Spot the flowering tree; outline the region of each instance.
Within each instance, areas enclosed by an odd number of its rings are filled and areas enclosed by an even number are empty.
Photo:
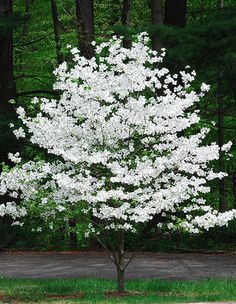
[[[14,131],[16,137],[28,137],[30,142],[44,149],[52,156],[50,161],[31,161],[23,163],[18,154],[9,156],[16,165],[11,171],[1,173],[0,190],[2,195],[7,195],[11,198],[9,202],[0,206],[0,215],[8,214],[13,216],[15,224],[20,224],[20,218],[26,214],[29,205],[35,202],[42,218],[47,221],[58,216],[67,219],[67,210],[79,208],[91,219],[85,234],[94,234],[105,248],[116,267],[118,275],[118,291],[124,291],[124,272],[129,262],[125,265],[124,254],[124,232],[129,231],[135,233],[139,225],[145,224],[158,214],[160,221],[157,225],[158,230],[175,230],[180,229],[194,233],[219,225],[225,225],[236,216],[236,210],[220,213],[205,204],[204,194],[210,191],[208,181],[225,176],[225,173],[215,173],[207,164],[219,158],[219,147],[214,143],[203,146],[203,141],[209,130],[204,128],[189,132],[189,128],[199,122],[198,112],[193,107],[210,87],[203,83],[198,93],[190,87],[196,72],[188,72],[189,67],[177,74],[171,75],[167,68],[161,66],[166,51],[162,50],[159,55],[147,46],[148,36],[143,32],[130,49],[123,48],[121,40],[115,37],[108,42],[95,46],[97,57],[88,60],[81,56],[76,48],[71,49],[74,60],[74,66],[69,68],[66,63],[61,64],[55,72],[57,79],[54,89],[63,92],[58,100],[39,99],[35,98],[31,102],[38,105],[41,111],[34,117],[29,117],[21,106],[17,111],[24,126]],[[114,250],[102,241],[102,234],[112,232],[117,236],[117,246]],[[231,144],[224,145],[222,150],[227,150]],[[13,203],[17,199],[21,204]]]

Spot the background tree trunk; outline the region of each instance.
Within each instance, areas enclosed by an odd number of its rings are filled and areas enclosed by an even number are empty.
[[[16,88],[13,73],[13,39],[12,28],[0,28],[0,118],[1,122],[0,129],[0,162],[4,161],[8,163],[8,152],[16,150],[17,144],[16,138],[14,137],[10,128],[9,127],[9,123],[13,121],[16,117],[16,113],[13,105],[9,101],[10,99],[15,98],[16,94]],[[10,18],[12,15],[12,0],[2,0],[0,3],[0,17],[6,18]]]
[[[61,36],[60,21],[59,21],[57,5],[56,0],[51,0],[51,7],[53,24],[54,34],[56,47],[56,51],[57,63],[60,64],[63,62],[63,59],[61,47]]]
[[[15,111],[13,105],[8,102],[11,99],[15,97],[16,92],[16,88],[13,73],[13,38],[12,29],[8,28],[0,29],[0,118],[1,122],[0,129],[0,162],[8,162],[8,152],[15,150],[16,140],[12,135],[12,133],[9,127],[9,123],[15,118]],[[12,0],[0,0],[0,18],[3,17],[4,18],[11,17],[12,13]],[[2,228],[6,225],[7,229],[9,226],[8,219],[3,218],[0,224]],[[0,204],[6,202],[8,198],[5,196],[1,196],[0,200]],[[10,234],[9,235],[7,231],[6,235],[2,241],[4,243],[8,239]]]
[[[88,59],[89,59],[95,56],[94,48],[91,43],[94,39],[94,13],[93,0],[76,0],[76,17],[78,29],[79,46],[80,46],[81,55]],[[72,249],[73,247],[77,248],[78,246],[77,241],[77,237],[76,233],[72,230],[70,233],[70,248]],[[69,224],[72,229],[73,227],[73,222],[72,220]]]
[[[161,25],[163,20],[162,15],[162,0],[151,0],[150,2],[151,14],[152,24],[155,26]],[[155,50],[160,50],[161,47],[161,43],[159,38],[157,34],[155,32],[152,37],[152,48]]]
[[[76,0],[76,16],[78,28],[79,41],[80,47],[81,55],[89,59],[95,56],[93,45],[92,47],[91,43],[94,39],[94,15],[93,4],[93,0]]]
[[[185,27],[186,23],[187,7],[187,0],[165,0],[165,9],[164,24],[171,26],[181,27]]]
[[[124,25],[126,27],[130,26],[131,16],[131,0],[123,0],[122,20],[122,25]],[[131,48],[132,44],[132,38],[130,37],[125,37],[123,41],[123,46],[126,48]]]
[[[76,221],[75,219],[71,219],[69,222],[69,226],[71,230],[70,229],[69,238],[69,249],[72,250],[77,250],[78,248],[77,234],[75,230],[76,230]]]
[[[7,101],[15,96],[16,89],[13,74],[13,43],[12,30],[10,29],[2,30],[1,28],[0,33],[0,114],[4,114],[12,109],[12,106]],[[0,0],[0,17],[10,17],[12,14],[12,0]]]

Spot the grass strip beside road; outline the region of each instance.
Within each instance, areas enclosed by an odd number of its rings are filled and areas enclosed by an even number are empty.
[[[133,280],[126,283],[127,294],[120,296],[115,292],[116,288],[116,282],[111,280],[95,279],[86,279],[40,280],[0,278],[0,303],[15,303],[20,304],[43,303],[64,304],[77,303],[86,304],[99,303],[103,304],[112,303],[126,304],[133,303],[179,303],[183,302],[187,303],[192,302],[231,302],[236,301],[236,279],[213,279],[193,281],[159,280],[160,279],[150,280]]]

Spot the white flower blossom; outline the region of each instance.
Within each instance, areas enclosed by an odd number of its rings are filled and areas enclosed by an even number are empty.
[[[222,151],[227,152],[231,149],[232,143],[230,140],[228,143],[223,145],[221,148]]]
[[[201,91],[204,92],[208,92],[210,89],[210,85],[207,85],[207,84],[203,82],[201,85]]]
[[[24,129],[21,127],[19,128],[14,130],[13,132],[17,139],[22,138],[24,138],[26,134],[25,133]]]
[[[20,156],[20,153],[18,152],[14,153],[16,154],[8,153],[8,157],[12,162],[16,163],[20,163],[22,160]]]
[[[37,204],[41,218],[50,223],[63,212],[80,209],[86,214],[98,218],[99,229],[91,223],[86,230],[86,236],[104,230],[125,230],[135,232],[138,225],[149,221],[159,213],[160,221],[157,228],[171,230],[182,229],[197,234],[203,229],[225,225],[236,217],[236,210],[220,213],[206,205],[203,194],[210,192],[208,181],[226,176],[223,172],[214,172],[208,165],[219,158],[220,148],[216,143],[205,145],[204,140],[209,130],[205,128],[193,134],[182,132],[200,122],[199,112],[191,111],[210,87],[203,82],[200,94],[190,89],[196,75],[195,71],[189,71],[189,67],[173,75],[162,64],[166,50],[161,50],[160,54],[146,46],[149,39],[146,33],[141,33],[130,49],[122,48],[122,39],[116,37],[95,47],[96,58],[88,59],[81,56],[76,48],[71,48],[74,64],[70,69],[66,63],[62,63],[54,72],[57,78],[54,89],[63,92],[57,101],[44,98],[33,99],[32,104],[38,104],[40,111],[35,117],[28,117],[23,108],[18,108],[17,112],[24,126],[14,131],[17,138],[26,136],[25,129],[32,144],[44,149],[52,156],[49,161],[29,161],[18,165],[9,172],[2,172],[0,179],[0,194],[17,199],[17,203],[11,202],[0,205],[0,216],[11,216],[16,224],[16,218],[24,217],[28,206],[33,203]],[[9,154],[10,160],[20,163],[19,154]],[[230,143],[222,147],[224,151],[228,150]],[[42,227],[37,227],[35,231],[41,232]]]

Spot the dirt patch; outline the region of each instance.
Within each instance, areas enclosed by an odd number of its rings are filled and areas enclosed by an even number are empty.
[[[85,292],[77,292],[77,293],[65,295],[49,295],[45,296],[49,299],[56,300],[63,300],[61,299],[65,300],[76,299],[83,298],[87,295],[86,294]]]
[[[117,291],[108,291],[104,293],[106,297],[110,297],[119,298],[130,296],[144,296],[148,294],[146,292],[132,291],[119,292]]]
[[[0,292],[0,300],[4,300],[6,296],[3,292]]]

